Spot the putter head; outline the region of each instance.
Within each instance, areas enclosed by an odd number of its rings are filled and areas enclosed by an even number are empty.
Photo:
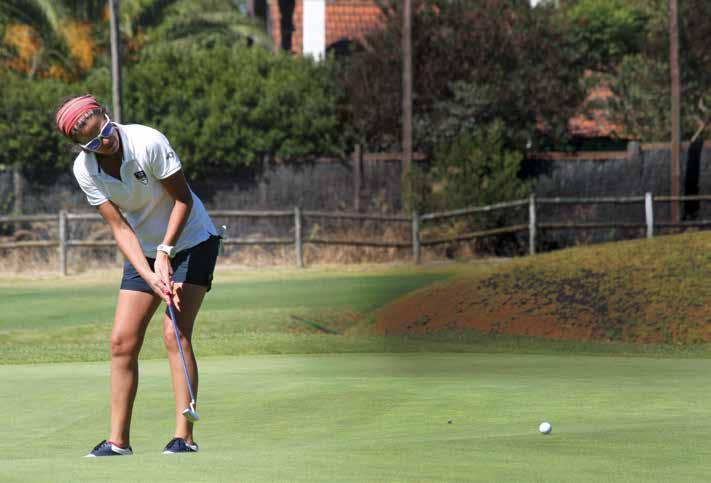
[[[194,406],[194,402],[191,402],[188,408],[185,409],[182,413],[185,418],[189,421],[194,423],[200,419],[198,414]]]

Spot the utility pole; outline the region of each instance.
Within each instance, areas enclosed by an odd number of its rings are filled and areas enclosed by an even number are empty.
[[[121,69],[120,22],[120,9],[119,0],[109,0],[110,20],[111,67],[112,75],[112,86],[113,120],[118,123],[122,123],[122,84]],[[124,260],[121,250],[117,248],[115,255],[116,264],[120,266]]]
[[[669,0],[670,32],[670,59],[671,81],[671,188],[671,197],[679,197],[680,179],[680,147],[681,125],[680,100],[680,78],[679,55],[678,24],[678,0]],[[672,223],[678,223],[680,219],[679,212],[680,204],[678,200],[673,200],[671,206],[671,219]]]
[[[122,123],[122,89],[120,47],[119,11],[120,12],[119,0],[109,0],[110,10],[110,30],[112,74],[112,90],[113,112],[113,118],[117,123]]]
[[[403,21],[402,44],[403,65],[402,80],[402,88],[403,92],[402,105],[402,169],[403,181],[408,180],[412,161],[412,0],[403,0]]]

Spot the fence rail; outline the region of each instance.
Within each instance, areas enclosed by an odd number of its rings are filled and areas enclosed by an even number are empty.
[[[225,239],[224,244],[230,246],[278,245],[294,245],[297,266],[304,267],[303,244],[331,245],[411,249],[414,263],[421,263],[421,248],[494,236],[528,231],[530,254],[535,254],[537,235],[540,230],[582,230],[622,228],[627,229],[646,229],[646,237],[654,237],[655,228],[682,228],[711,226],[711,220],[682,221],[678,223],[658,222],[654,219],[654,202],[711,201],[711,195],[675,196],[653,196],[650,192],[642,196],[606,197],[571,197],[539,198],[532,196],[526,199],[440,212],[423,214],[415,212],[410,216],[343,212],[303,211],[297,207],[292,210],[253,211],[249,210],[212,210],[208,212],[212,217],[233,218],[293,218],[293,237]],[[32,215],[0,216],[0,225],[11,223],[54,222],[58,224],[58,240],[31,240],[0,243],[0,250],[35,248],[57,248],[59,257],[59,270],[62,275],[67,275],[67,253],[70,248],[86,248],[111,247],[116,245],[114,240],[75,240],[68,237],[68,225],[73,220],[101,220],[99,213],[70,213],[64,210],[55,215],[44,214]],[[357,239],[338,239],[303,236],[302,227],[304,218],[318,218],[405,223],[411,224],[411,236],[410,240],[392,241]],[[544,205],[602,204],[644,204],[644,222],[537,222],[537,207]],[[422,239],[422,227],[424,223],[494,211],[520,208],[528,206],[528,223],[458,234],[446,237]]]

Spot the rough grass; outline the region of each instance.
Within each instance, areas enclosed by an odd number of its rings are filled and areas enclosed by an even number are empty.
[[[373,310],[406,293],[451,275],[454,267],[440,266],[427,268],[370,266],[345,269],[341,267],[323,267],[308,270],[280,269],[257,271],[219,267],[212,290],[208,295],[196,323],[195,345],[199,356],[274,353],[363,352],[385,350],[379,337],[367,334]],[[33,278],[17,276],[0,280],[0,364],[104,360],[108,358],[108,347],[120,272],[116,270],[62,278],[43,274]],[[141,354],[143,358],[165,358],[159,310],[150,325]],[[339,331],[339,336],[325,334],[299,319],[312,321]]]
[[[416,333],[425,334],[446,330],[473,330],[491,334],[529,335],[558,339],[689,344],[711,341],[711,311],[707,303],[711,298],[711,232],[697,232],[688,234],[583,247],[513,260],[510,264],[488,271],[477,270],[406,296],[378,312],[378,326],[381,333]]]

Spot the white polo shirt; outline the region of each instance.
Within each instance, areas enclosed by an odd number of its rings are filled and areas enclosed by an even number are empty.
[[[148,257],[155,258],[157,245],[162,243],[174,204],[174,200],[159,181],[166,178],[181,170],[181,162],[164,135],[155,129],[141,125],[121,125],[115,124],[122,141],[123,155],[119,180],[107,174],[100,169],[94,153],[82,151],[74,161],[73,172],[90,205],[97,206],[110,200],[118,206],[138,237],[144,254]],[[175,246],[177,252],[190,248],[204,241],[212,234],[216,234],[216,230],[201,201],[191,190],[193,204],[189,217]]]

